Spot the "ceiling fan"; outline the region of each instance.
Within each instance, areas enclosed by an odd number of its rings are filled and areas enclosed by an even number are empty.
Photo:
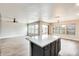
[[[11,19],[6,21],[9,22],[18,23],[18,22],[14,16],[14,18],[8,17],[4,17],[2,18],[7,18]]]
[[[17,23],[17,22],[16,18],[13,18],[13,23]]]

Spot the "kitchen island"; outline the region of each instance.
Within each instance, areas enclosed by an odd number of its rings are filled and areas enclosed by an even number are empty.
[[[31,48],[31,55],[34,56],[58,56],[59,50],[60,52],[61,46],[60,37],[59,36],[51,35],[43,35],[41,36],[33,36],[27,40],[31,41],[30,42]]]

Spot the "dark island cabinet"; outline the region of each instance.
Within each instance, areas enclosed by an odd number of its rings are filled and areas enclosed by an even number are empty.
[[[60,39],[57,40],[51,43],[44,47],[41,47],[31,42],[31,55],[34,56],[58,56],[58,54],[61,49],[61,44]]]
[[[51,46],[51,56],[58,56],[58,54],[61,49],[61,43],[60,39],[59,39],[55,41],[50,44]]]

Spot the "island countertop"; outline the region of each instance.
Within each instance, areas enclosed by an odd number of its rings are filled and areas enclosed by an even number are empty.
[[[40,36],[33,36],[28,39],[27,37],[27,39],[33,43],[43,48],[44,47],[49,44],[55,41],[56,40],[57,40],[61,37],[54,35],[44,35]]]
[[[21,36],[32,42],[41,47],[43,47],[49,44],[54,41],[59,39],[61,37],[54,35],[48,35],[36,36],[32,36],[32,37],[24,35],[0,35],[0,39],[4,39],[16,37],[21,37]]]

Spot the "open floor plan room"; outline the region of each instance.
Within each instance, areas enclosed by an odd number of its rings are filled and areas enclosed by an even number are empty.
[[[11,4],[7,3],[3,3],[1,4],[0,2],[0,56],[79,56],[79,5],[75,3],[9,3]]]

